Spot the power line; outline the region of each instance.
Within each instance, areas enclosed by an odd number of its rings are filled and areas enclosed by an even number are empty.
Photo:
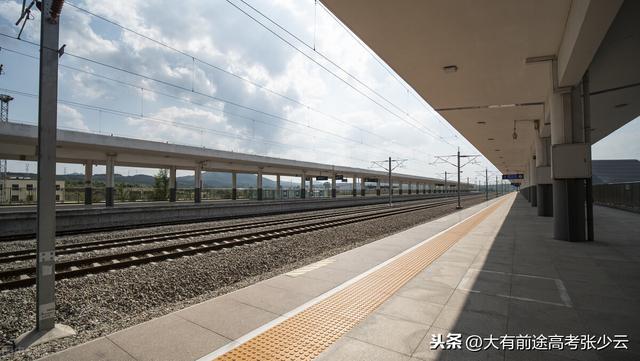
[[[137,31],[123,25],[115,21],[94,13],[70,2],[67,2],[68,5],[80,11],[95,17],[106,22],[157,44],[171,50],[200,63],[257,87],[278,96],[302,106],[319,114],[342,123],[349,126],[377,137],[386,141],[387,139],[366,129],[355,126],[333,115],[329,114],[289,96],[275,91],[263,85],[218,66],[210,63],[204,60],[168,44],[143,34]],[[343,81],[339,76],[326,69],[326,70]],[[311,60],[317,63],[314,59],[303,53],[306,56]],[[308,47],[308,44],[296,37],[300,41]],[[296,36],[287,31],[290,35],[295,37]],[[326,58],[330,62],[335,65],[330,59]],[[351,76],[348,72],[341,68],[346,73]],[[436,136],[428,134],[436,139]],[[254,20],[259,23],[255,18]],[[290,45],[295,48],[291,43]],[[395,143],[392,139],[391,142]],[[244,11],[238,8],[240,11]],[[233,5],[237,7],[234,3]],[[286,42],[283,38],[282,40]],[[302,52],[296,48],[298,51]]]
[[[276,145],[289,148],[292,147],[316,151],[335,156],[344,156],[344,154],[333,153],[321,150],[319,151],[314,148],[293,145],[279,142],[262,138],[251,138],[232,133],[176,121],[142,115],[110,108],[92,105],[74,101],[59,99],[57,103],[101,112],[118,116],[129,117],[144,120],[148,120],[159,123],[169,124],[186,129],[197,131],[204,131],[239,140],[252,141],[259,141],[266,144]],[[0,88],[0,91],[5,91],[17,95],[33,98],[37,98],[38,94],[29,93],[11,89]],[[363,162],[368,162],[367,160],[350,157],[350,159],[357,160]]]
[[[229,0],[225,0],[231,5],[240,11],[260,25],[265,29],[299,52],[301,54],[310,60],[354,90],[370,100],[372,102],[392,115],[404,122],[410,125],[416,129],[438,140],[438,137],[431,134],[423,129],[408,121],[368,95],[338,75],[309,55],[301,50],[289,41],[254,17],[236,4]],[[386,98],[382,97],[385,101],[389,102]]]
[[[321,2],[322,9],[353,39],[361,47],[390,75],[397,81],[399,85],[405,89],[423,108],[429,112],[451,133],[454,138],[459,139],[457,135],[443,122],[440,115],[423,100],[420,96],[416,94],[412,87],[405,85],[404,81],[385,63],[360,39],[339,19]]]
[[[413,119],[406,110],[402,109],[365,83],[335,62],[316,49],[316,46],[312,47],[300,38],[250,4],[243,0],[239,0],[244,4],[280,29],[317,54],[351,78],[371,92],[376,95],[401,112]],[[225,0],[229,3],[244,13],[249,16],[247,13],[242,10],[229,0]],[[300,51],[297,47],[293,48]],[[292,45],[287,42],[288,45]],[[257,22],[259,21],[253,19]]]
[[[67,55],[105,67],[149,80],[190,93],[252,111],[266,116],[284,121],[298,126],[307,128],[344,140],[369,147],[379,151],[379,146],[368,144],[363,141],[347,137],[319,128],[303,124],[281,116],[269,113],[228,100],[215,96],[210,95],[181,86],[135,72],[81,56],[65,51],[65,55]],[[100,78],[112,81],[117,83],[164,96],[214,110],[221,113],[274,126],[274,124],[220,109],[211,107],[191,100],[141,86],[103,75],[66,65],[61,64],[60,67],[69,69]],[[8,48],[4,47],[0,49],[34,59],[38,59],[38,57]],[[24,42],[35,46],[35,43],[24,39],[16,39],[6,34],[0,33],[0,35]],[[414,149],[404,146],[392,141],[389,142],[409,150],[414,151]],[[423,163],[428,165],[428,161]],[[399,155],[397,152],[392,153]],[[381,138],[386,141],[386,138]]]
[[[287,118],[269,113],[228,100],[218,97],[191,90],[185,87],[141,74],[125,69],[117,67],[71,53],[65,52],[66,55],[116,70],[120,71],[178,89],[205,97],[241,108],[249,110],[266,116],[277,119],[303,127],[306,127],[356,144],[360,144],[378,150],[379,147],[321,129],[308,125],[304,125]],[[102,75],[65,65],[61,66],[87,74],[109,80],[144,91],[145,90],[165,96],[215,110],[222,113],[274,126],[273,124],[233,113],[220,109],[214,108],[179,97],[158,91],[153,90]],[[36,59],[36,57],[6,48],[2,49],[21,55]],[[21,39],[19,40],[33,45],[36,43]],[[0,33],[0,35],[8,35]]]
[[[258,122],[272,126],[277,127],[275,124],[270,123],[253,118],[206,105],[192,100],[174,95],[133,84],[103,75],[81,69],[71,66],[61,64],[60,67],[93,76],[99,78],[111,81],[140,90],[164,96],[176,100],[206,108],[224,114],[244,119]],[[378,150],[378,147],[374,146],[352,138],[347,137],[318,128],[309,125],[305,125],[301,123],[282,117],[281,119],[302,128],[308,128],[340,139],[367,146]],[[7,51],[34,59],[38,60],[38,57],[27,54],[11,49],[5,47],[1,49]],[[191,91],[196,94],[201,95],[199,92]],[[286,131],[292,129],[283,127]],[[301,134],[307,134],[298,131]]]

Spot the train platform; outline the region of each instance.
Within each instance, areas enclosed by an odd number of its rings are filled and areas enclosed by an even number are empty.
[[[306,360],[317,358],[322,360],[640,360],[640,340],[633,338],[640,334],[640,214],[595,206],[596,243],[570,243],[552,239],[552,219],[540,217],[524,198],[511,194],[451,214],[296,270],[49,356],[47,360]]]

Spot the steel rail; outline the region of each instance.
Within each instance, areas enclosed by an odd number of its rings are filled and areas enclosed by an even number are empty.
[[[75,260],[59,262],[55,266],[56,279],[64,279],[98,273],[118,269],[127,268],[132,266],[171,259],[218,250],[226,248],[296,235],[380,218],[453,204],[457,201],[448,199],[438,202],[432,202],[424,205],[403,207],[389,211],[374,211],[369,214],[346,216],[340,219],[324,220],[298,225],[283,227],[279,229],[248,232],[243,234],[232,235],[158,247],[115,254],[97,256]],[[0,272],[0,290],[4,290],[30,286],[35,283],[35,267],[21,267]]]

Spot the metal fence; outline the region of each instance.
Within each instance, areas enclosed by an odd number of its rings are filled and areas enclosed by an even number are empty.
[[[594,203],[607,206],[629,210],[636,212],[640,212],[640,182],[636,182],[632,183],[604,184],[593,185],[593,193]]]

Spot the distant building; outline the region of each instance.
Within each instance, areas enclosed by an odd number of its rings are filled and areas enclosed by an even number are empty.
[[[37,201],[37,179],[35,179],[24,177],[11,177],[1,181],[0,179],[0,203],[5,204],[10,204],[33,203]],[[61,180],[56,182],[56,202],[64,202],[65,181]]]
[[[592,174],[593,184],[604,184],[621,183],[640,182],[640,161],[635,159],[621,159],[617,160],[592,160]]]

